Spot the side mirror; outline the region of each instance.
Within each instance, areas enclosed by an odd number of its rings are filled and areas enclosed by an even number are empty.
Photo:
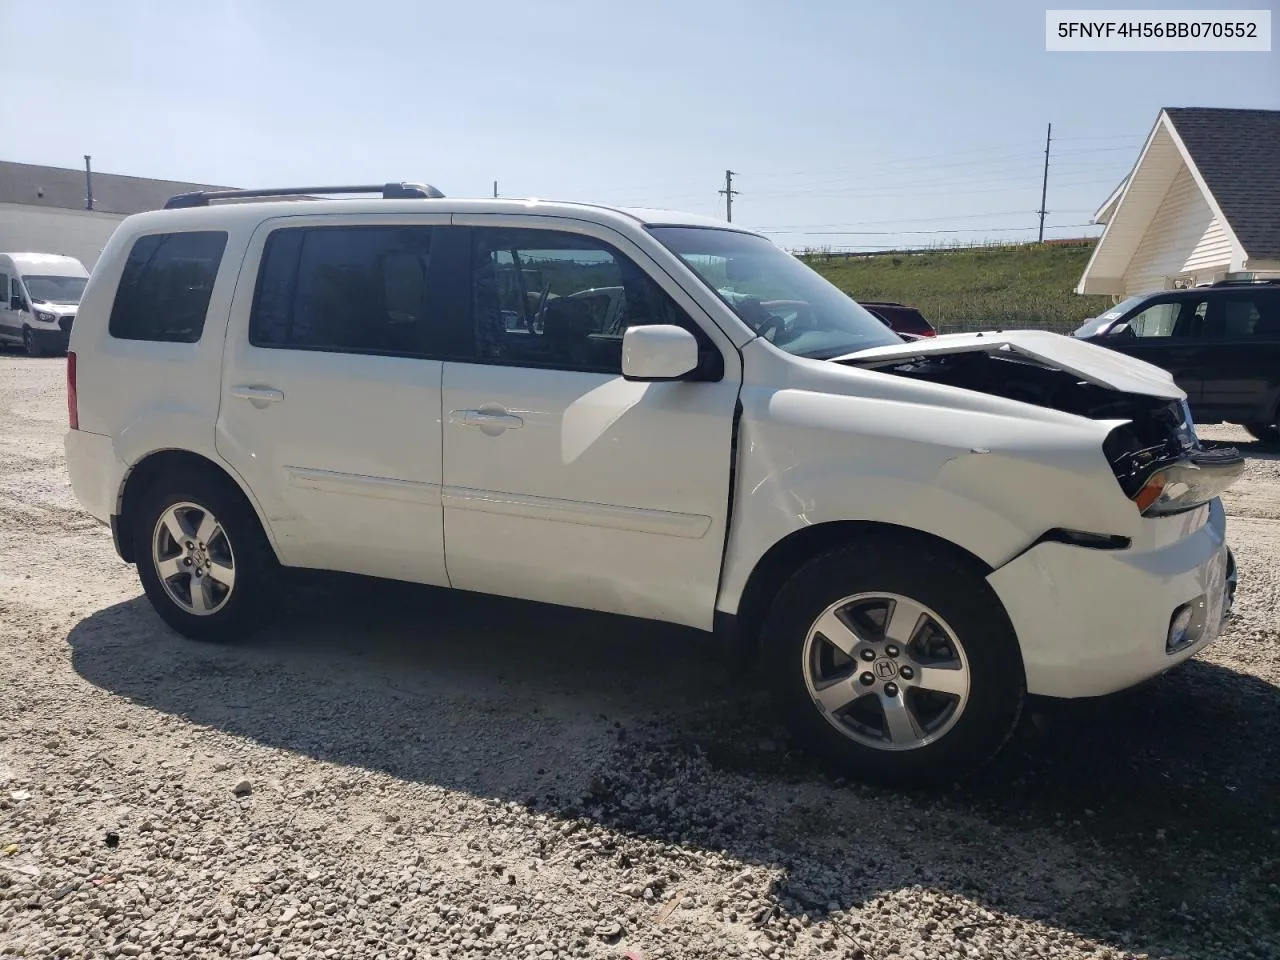
[[[675,325],[642,325],[628,328],[624,334],[622,348],[622,370],[624,379],[631,381],[679,381],[699,367],[699,350],[697,340],[691,332]]]
[[[16,311],[20,311],[24,310],[24,306],[22,298],[19,296],[15,296],[10,298],[10,309]]]

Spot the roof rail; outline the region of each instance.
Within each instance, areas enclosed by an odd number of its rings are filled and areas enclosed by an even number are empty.
[[[297,196],[312,198],[316,195],[380,193],[384,199],[441,199],[445,194],[429,184],[399,182],[373,185],[302,187],[214,191],[200,191],[177,195],[166,201],[164,209],[189,208],[207,206],[213,201]]]
[[[1273,285],[1280,284],[1280,278],[1235,278],[1216,281],[1210,285],[1214,287],[1232,286],[1267,285]]]

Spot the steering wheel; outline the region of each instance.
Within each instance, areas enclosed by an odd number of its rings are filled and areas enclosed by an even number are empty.
[[[543,333],[543,318],[548,300],[550,288],[550,283],[548,282],[543,285],[535,311],[533,316],[530,320],[530,329],[532,333],[539,334]]]
[[[759,336],[772,342],[777,343],[777,337],[786,330],[787,324],[784,318],[771,314],[757,326],[756,331]]]

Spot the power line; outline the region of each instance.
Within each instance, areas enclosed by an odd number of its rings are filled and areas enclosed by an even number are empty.
[[[1080,135],[1064,137],[1058,137],[1059,141],[1100,140],[1131,140],[1140,141],[1146,139],[1146,134],[1113,134],[1109,135]]]
[[[848,172],[863,176],[870,176],[886,170],[919,173],[936,170],[975,167],[990,169],[1015,165],[1041,158],[1042,151],[1025,151],[996,157],[987,157],[939,164],[928,162],[936,157],[947,158],[963,155],[975,151],[963,151],[896,159],[881,159],[868,165],[794,171],[748,173],[755,179],[795,176],[826,177]],[[696,190],[695,186],[687,181],[667,181],[648,185],[630,184],[610,194],[646,194],[654,190],[684,187]],[[1056,156],[1086,156],[1102,152],[1131,149],[1125,146],[1061,151]],[[924,170],[911,169],[915,164],[925,164]],[[1006,150],[1005,146],[994,148],[978,148],[982,150]],[[1100,166],[1114,161],[1097,161]],[[735,176],[743,175],[743,171],[734,171]],[[1087,161],[1077,160],[1072,163],[1082,164]]]
[[[856,184],[842,185],[838,182],[779,187],[757,191],[752,194],[760,198],[794,197],[818,194],[832,196],[843,194],[878,195],[884,190],[907,189],[917,187],[952,188],[972,185],[1033,183],[1040,179],[1025,162],[1022,171],[987,169],[994,176],[940,178],[925,176],[926,171],[917,171],[921,175],[912,179],[897,179],[877,180],[873,183],[871,177],[859,179]],[[1106,163],[1085,163],[1075,161],[1061,164],[1055,168],[1068,173],[1089,174],[1111,165]],[[664,195],[656,198],[650,193],[645,193],[645,199],[670,199],[677,200],[698,199],[704,195],[696,193]],[[609,191],[609,195],[616,198],[629,191]],[[1113,177],[1106,177],[1107,182],[1120,178],[1118,173]],[[1036,158],[1044,157],[1042,152]]]
[[[822,227],[835,227],[874,226],[909,223],[952,222],[960,220],[975,219],[1003,216],[1014,216],[1024,214],[1026,210],[1012,210],[1010,211],[993,211],[985,213],[979,213],[917,218],[905,218],[871,221],[848,221],[833,223],[817,223],[776,225],[771,229],[759,231],[763,233],[784,233],[811,230]],[[1061,214],[1088,214],[1094,212],[1091,207],[1056,211]]]
[[[1044,229],[1033,226],[1029,227],[977,227],[921,230],[863,231],[834,230],[830,231],[765,231],[771,233],[787,233],[795,235],[830,236],[884,236],[929,235],[972,233],[1031,232]],[[1091,223],[1070,224],[1050,225],[1048,229],[1072,229],[1097,226]]]
[[[857,192],[843,191],[825,191],[813,192],[803,191],[768,194],[762,193],[758,196],[780,199],[802,195],[810,199],[888,199],[908,197],[961,196],[995,193],[1008,193],[1023,189],[1034,188],[1034,177],[1000,181],[1007,185],[977,189],[911,190],[904,193],[888,193],[875,190]],[[1065,182],[1058,186],[1086,186],[1100,184],[1115,184],[1115,178],[1107,177]],[[899,189],[910,185],[894,184],[889,189]],[[945,184],[928,184],[928,186],[945,186]]]

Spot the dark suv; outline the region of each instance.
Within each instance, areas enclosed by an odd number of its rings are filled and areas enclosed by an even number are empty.
[[[1073,335],[1145,360],[1169,371],[1186,394],[1197,423],[1226,421],[1243,424],[1257,439],[1280,439],[1280,280],[1247,282],[1227,281],[1211,285],[1131,297],[1080,327]]]

